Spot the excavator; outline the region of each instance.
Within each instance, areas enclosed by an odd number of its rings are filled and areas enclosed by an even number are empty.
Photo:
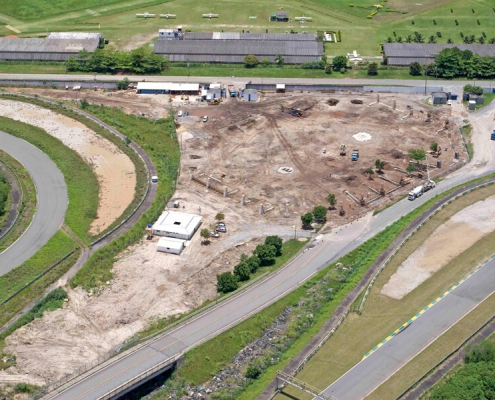
[[[291,107],[283,105],[281,105],[281,111],[284,112],[287,110],[291,115],[299,117],[302,117],[303,115],[302,111],[298,109]]]
[[[346,146],[345,144],[341,144],[340,147],[340,154],[341,156],[345,156],[346,154]]]

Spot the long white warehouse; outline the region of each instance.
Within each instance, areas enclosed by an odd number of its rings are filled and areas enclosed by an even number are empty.
[[[163,236],[186,240],[190,240],[201,224],[202,217],[198,215],[171,211],[165,211],[158,219],[152,227],[154,235]]]

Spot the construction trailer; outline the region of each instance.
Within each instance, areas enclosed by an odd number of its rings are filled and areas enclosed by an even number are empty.
[[[243,95],[243,101],[257,101],[258,99],[258,93],[256,89],[245,89],[243,92],[242,97]]]
[[[185,241],[183,240],[172,238],[167,237],[163,237],[161,238],[160,238],[157,244],[157,249],[159,252],[163,252],[180,255],[183,250],[185,246]]]

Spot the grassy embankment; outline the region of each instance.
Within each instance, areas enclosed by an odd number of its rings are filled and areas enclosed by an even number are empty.
[[[0,168],[0,228],[1,228],[6,221],[12,206],[12,188],[10,183],[5,172]],[[0,229],[0,234],[3,232]]]
[[[464,135],[466,142],[470,158],[472,158],[474,154],[474,145],[473,145],[471,136],[473,127],[469,124],[468,124],[461,127],[461,133]]]
[[[0,150],[0,161],[16,174],[19,180],[18,183],[23,193],[22,203],[19,206],[20,215],[16,223],[9,233],[0,240],[0,252],[4,250],[19,238],[30,223],[33,217],[37,204],[36,189],[32,180],[29,174],[19,162],[6,153]]]
[[[105,247],[96,251],[85,265],[76,275],[71,282],[72,287],[82,286],[86,290],[100,286],[112,278],[111,270],[117,254],[126,248],[142,239],[145,226],[156,219],[162,212],[166,204],[166,199],[170,199],[175,187],[175,182],[179,164],[180,153],[172,117],[157,120],[156,123],[146,118],[125,114],[123,111],[102,106],[90,105],[86,110],[107,123],[113,126],[133,141],[140,145],[150,156],[157,170],[159,181],[157,193],[154,201],[149,209],[131,229]]]
[[[199,384],[208,380],[223,368],[227,366],[236,353],[248,343],[261,335],[265,327],[269,326],[287,306],[297,304],[301,297],[305,296],[308,290],[324,277],[336,263],[334,263],[320,272],[303,286],[256,315],[187,353],[185,361],[178,369],[166,387],[181,387],[185,381],[194,384]],[[452,189],[435,197],[414,211],[404,217],[338,261],[345,265],[354,265],[353,275],[342,285],[332,299],[314,312],[314,318],[311,325],[300,337],[296,338],[294,342],[277,363],[268,368],[256,381],[250,383],[244,392],[237,395],[237,399],[252,399],[261,393],[264,389],[276,376],[276,371],[284,368],[304,347],[322,327],[328,318],[342,301],[350,290],[352,290],[375,260],[410,223],[425,210],[441,198],[455,189]],[[153,399],[163,399],[167,398],[168,389],[154,395]]]
[[[378,278],[369,296],[362,315],[351,314],[330,341],[326,343],[313,359],[308,364],[297,376],[308,383],[322,388],[326,387],[358,362],[366,352],[387,336],[419,310],[436,298],[482,261],[493,254],[495,243],[495,233],[487,235],[473,246],[465,251],[400,300],[393,299],[380,293],[383,287],[406,259],[431,235],[433,231],[462,209],[495,193],[495,186],[493,185],[475,191],[460,198],[438,213],[403,246]],[[396,379],[388,381],[376,392],[380,395],[374,398],[392,399],[401,393],[408,385],[427,371],[433,365],[416,363],[415,369],[408,368],[408,379],[400,383]],[[480,325],[472,325],[460,330],[455,338],[451,337],[452,343],[445,343],[441,349],[448,352],[453,350],[455,344],[465,339],[463,335],[476,330]],[[307,398],[292,388],[287,388],[285,392],[303,398]],[[481,319],[487,319],[485,315],[481,315]],[[430,357],[433,362],[435,357]]]
[[[93,121],[65,107],[61,104],[57,104],[49,103],[39,99],[31,98],[8,94],[1,94],[2,98],[25,102],[37,105],[76,120],[80,122],[99,135],[107,139],[113,143],[131,159],[135,167],[136,173],[136,184],[134,196],[132,201],[124,211],[114,222],[103,231],[96,235],[90,237],[86,232],[87,244],[112,229],[128,216],[133,209],[138,205],[147,189],[148,183],[146,168],[141,159],[134,150],[129,147],[120,139]],[[95,210],[94,216],[97,215]],[[78,232],[74,231],[78,236]]]

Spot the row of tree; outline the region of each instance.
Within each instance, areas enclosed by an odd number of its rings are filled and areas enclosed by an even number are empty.
[[[240,281],[246,281],[250,279],[251,274],[255,273],[261,266],[273,265],[275,258],[281,256],[283,243],[281,238],[277,236],[268,236],[265,240],[263,245],[258,245],[253,252],[251,258],[244,254],[241,255],[241,260],[234,268],[234,272],[228,272],[218,275],[217,276],[217,291],[221,293],[227,293],[236,290]]]
[[[126,72],[139,74],[158,73],[165,69],[168,65],[168,60],[162,56],[141,48],[130,51],[122,51],[111,48],[106,48],[102,49],[96,49],[92,54],[84,50],[79,53],[77,57],[67,60],[66,65],[68,71],[107,73]]]
[[[0,171],[0,217],[4,215],[6,212],[6,205],[9,197],[10,189],[10,185],[7,179],[1,170]]]
[[[459,77],[488,79],[495,78],[495,57],[487,56],[483,57],[474,54],[469,50],[462,51],[456,47],[442,50],[435,58],[435,62],[425,67],[416,62],[410,64],[410,74],[417,76],[424,74],[433,75],[437,77],[445,78],[449,79]]]
[[[427,38],[418,32],[414,32],[414,35],[407,35],[406,37],[398,36],[395,38],[395,42],[400,43],[427,43],[432,44],[437,43],[437,37],[441,38],[441,33],[438,31],[436,36],[432,35]],[[470,44],[476,43],[483,44],[495,44],[495,38],[487,39],[485,35],[481,35],[479,38],[474,35],[463,35],[461,31],[461,35],[463,43]],[[393,43],[394,39],[391,37],[386,38],[386,43]],[[452,44],[454,43],[452,39],[448,38],[447,41],[448,44]]]

